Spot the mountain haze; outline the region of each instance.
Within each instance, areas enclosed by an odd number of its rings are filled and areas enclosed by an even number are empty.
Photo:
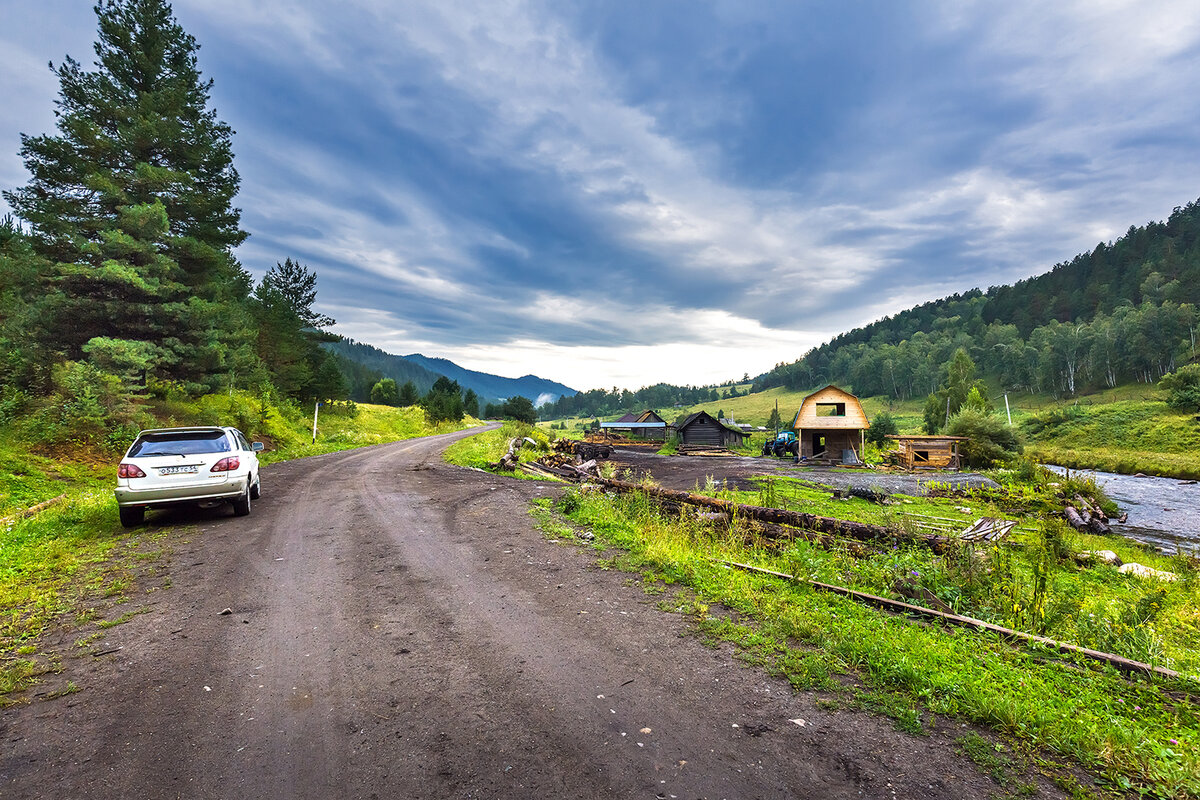
[[[391,378],[399,384],[411,381],[422,394],[427,393],[439,376],[444,376],[459,383],[463,389],[473,389],[483,402],[495,402],[519,395],[534,401],[535,405],[556,400],[563,396],[573,396],[577,391],[560,383],[529,375],[514,379],[466,369],[446,359],[429,357],[419,354],[400,356],[388,353],[371,345],[347,339],[325,345],[329,350],[347,361],[365,368],[379,378]]]
[[[445,376],[456,381],[465,388],[472,388],[483,400],[500,400],[519,395],[534,401],[535,406],[548,402],[554,402],[564,395],[569,396],[576,394],[576,390],[559,383],[531,375],[526,375],[519,378],[508,378],[466,369],[446,359],[429,357],[419,354],[410,354],[403,357],[407,362],[422,366],[431,371]]]

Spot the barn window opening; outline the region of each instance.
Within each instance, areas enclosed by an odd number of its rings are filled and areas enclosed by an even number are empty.
[[[923,462],[928,463],[930,459],[929,458],[929,450],[915,450],[914,453],[914,462]]]
[[[846,416],[846,403],[816,403],[816,413],[817,417],[830,416],[842,417]]]

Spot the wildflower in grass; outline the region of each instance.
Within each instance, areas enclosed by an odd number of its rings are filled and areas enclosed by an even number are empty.
[[[1175,739],[1173,738],[1168,740],[1169,744],[1173,746],[1177,745],[1178,743],[1179,742]]]

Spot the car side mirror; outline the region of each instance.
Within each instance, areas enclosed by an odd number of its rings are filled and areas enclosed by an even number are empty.
[[[254,442],[250,445],[253,452],[260,452],[264,451],[265,447],[262,442]]]

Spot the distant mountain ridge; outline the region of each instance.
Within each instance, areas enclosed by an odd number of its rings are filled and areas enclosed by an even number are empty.
[[[573,396],[578,392],[566,385],[531,375],[526,375],[519,378],[508,378],[466,369],[446,359],[429,357],[419,354],[410,354],[403,357],[406,361],[422,366],[431,371],[456,381],[465,388],[471,388],[484,400],[500,400],[519,395],[531,399],[536,407],[547,402],[554,402],[564,395]]]
[[[536,405],[546,402],[553,402],[564,396],[573,396],[578,392],[566,385],[531,375],[513,379],[463,368],[448,359],[426,357],[420,354],[401,356],[391,354],[371,345],[344,338],[338,341],[327,343],[325,347],[343,359],[382,377],[391,378],[399,384],[412,381],[422,395],[428,391],[440,375],[460,383],[461,388],[473,390],[483,403],[500,401],[518,395],[528,398]]]

